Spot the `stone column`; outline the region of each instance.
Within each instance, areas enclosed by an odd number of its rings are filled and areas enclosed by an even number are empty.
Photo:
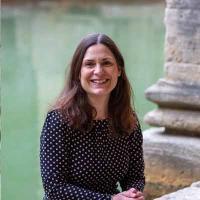
[[[144,119],[147,124],[162,128],[154,128],[144,131],[144,151],[146,171],[145,170],[147,183],[145,191],[149,194],[150,199],[175,191],[178,189],[189,185],[193,182],[200,180],[200,136],[200,48],[200,0],[166,0],[165,21],[166,30],[165,43],[165,63],[164,67],[165,73],[164,78],[160,79],[156,84],[148,88],[145,93],[147,99],[157,104],[157,109],[146,114]]]
[[[200,0],[167,0],[167,6],[165,12],[165,24],[166,28],[165,47],[165,77],[157,82],[157,83],[146,90],[146,98],[158,104],[158,109],[150,112],[145,116],[145,122],[151,125],[156,126],[165,127],[165,132],[173,132],[192,135],[200,135]]]

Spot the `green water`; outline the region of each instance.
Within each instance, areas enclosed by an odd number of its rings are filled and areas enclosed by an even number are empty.
[[[3,140],[2,147],[3,151],[2,162],[2,200],[37,200],[42,199],[42,190],[39,169],[39,159],[38,155],[39,145],[39,137],[45,114],[49,104],[50,104],[59,92],[62,87],[64,77],[65,69],[68,64],[77,44],[84,35],[91,32],[102,32],[111,36],[116,42],[120,48],[125,58],[127,73],[133,87],[135,98],[135,106],[141,122],[143,130],[148,127],[142,121],[144,114],[156,107],[145,99],[144,94],[145,89],[157,81],[163,75],[163,56],[164,34],[163,16],[164,14],[164,5],[160,4],[141,5],[129,4],[123,5],[113,4],[86,4],[82,5],[70,3],[59,6],[56,4],[48,4],[44,3],[37,7],[26,6],[2,7],[2,67],[2,122]]]

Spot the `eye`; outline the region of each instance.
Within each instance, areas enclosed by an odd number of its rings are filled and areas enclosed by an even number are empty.
[[[112,66],[112,62],[108,61],[105,61],[101,64],[104,66]]]
[[[95,63],[91,62],[88,62],[84,63],[84,66],[90,68],[94,67],[95,65]]]

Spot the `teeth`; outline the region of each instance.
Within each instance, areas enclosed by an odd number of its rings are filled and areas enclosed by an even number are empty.
[[[106,81],[106,79],[102,80],[92,80],[92,82],[102,84],[100,83],[105,83]]]

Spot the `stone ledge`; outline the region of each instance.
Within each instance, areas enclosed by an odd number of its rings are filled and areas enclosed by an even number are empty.
[[[169,194],[163,196],[159,198],[154,199],[157,200],[200,200],[200,181],[194,183],[189,187],[179,190],[176,192]]]
[[[184,159],[186,151],[190,151],[190,155],[189,159],[190,159],[192,163],[193,161],[197,163],[200,167],[200,153],[199,155],[200,149],[200,138],[196,137],[190,137],[182,135],[175,135],[167,134],[166,135],[164,126],[159,128],[151,128],[144,131],[143,130],[144,143],[144,147],[147,152],[145,153],[151,152],[151,148],[157,154],[163,155],[167,155],[166,154]],[[169,147],[171,148],[166,148]]]
[[[163,106],[173,108],[185,108],[195,110],[200,110],[200,85],[194,84],[189,84],[185,82],[169,80],[170,79],[160,79],[157,83],[151,86],[145,91],[145,95],[147,99],[156,103],[161,106]]]
[[[165,127],[166,129],[173,130],[173,133],[182,133],[182,134],[194,136],[194,135],[199,136],[200,136],[200,113],[199,111],[179,110],[163,108],[159,108],[159,109],[154,110],[146,114],[144,118],[144,121],[150,125],[160,127]]]

